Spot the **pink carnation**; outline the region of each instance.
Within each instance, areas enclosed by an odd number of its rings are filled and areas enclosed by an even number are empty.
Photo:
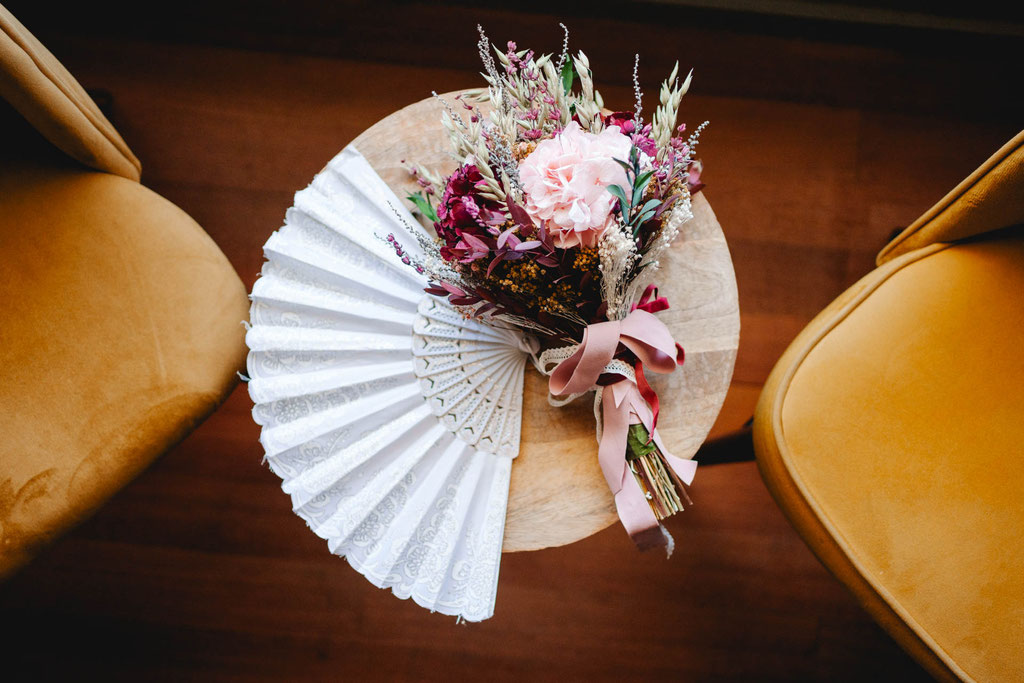
[[[551,235],[556,247],[595,246],[602,235],[616,220],[613,211],[617,200],[606,188],[613,184],[627,186],[625,170],[614,159],[628,160],[631,141],[617,126],[610,126],[597,135],[583,131],[576,122],[572,122],[554,138],[540,142],[534,151],[521,162],[519,173],[525,196],[525,210],[536,223],[542,224]]]

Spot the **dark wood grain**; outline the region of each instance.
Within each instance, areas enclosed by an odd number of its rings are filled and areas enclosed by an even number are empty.
[[[571,28],[573,49],[584,49],[604,83],[629,86],[634,52],[640,51],[650,81],[666,74],[676,59],[696,69],[703,93],[929,114],[947,112],[972,120],[1020,121],[1024,106],[1016,88],[1021,42],[1022,11],[1015,3],[940,3],[905,0],[919,14],[946,14],[951,28],[936,30],[830,19],[827,6],[820,19],[803,19],[756,11],[756,3],[704,3],[703,9],[667,0],[622,0],[618,2],[514,0],[435,2],[408,0],[180,0],[158,12],[145,12],[133,0],[108,0],[98,3],[64,3],[59,11],[36,0],[8,0],[5,4],[46,42],[62,33],[262,50],[461,70],[475,57],[475,25],[482,24],[498,46],[511,39],[544,51],[556,51],[561,44],[560,20]],[[834,16],[861,3],[897,9],[900,3],[858,0],[818,4],[839,6]],[[992,23],[989,31],[968,30],[974,18]]]
[[[68,675],[133,680],[442,680],[669,679],[690,681],[924,679],[925,675],[863,612],[808,551],[770,499],[751,462],[702,468],[693,487],[694,507],[668,523],[679,544],[672,559],[636,552],[617,526],[563,548],[504,557],[495,618],[465,627],[374,588],[325,547],[291,511],[274,475],[264,467],[245,389],[240,387],[214,416],[83,525],[0,588],[5,679],[36,680]],[[788,342],[816,312],[872,266],[873,257],[893,229],[909,223],[1016,130],[982,102],[975,114],[866,103],[828,104],[778,99],[756,87],[745,97],[707,94],[742,90],[752,78],[738,66],[744,55],[770,73],[774,53],[753,54],[735,42],[738,53],[711,78],[697,80],[682,112],[687,121],[713,120],[702,144],[709,197],[729,241],[739,285],[742,328],[734,385],[712,434],[724,434],[749,419],[761,383]],[[474,70],[139,41],[66,36],[50,46],[85,85],[110,91],[116,124],[144,163],[144,181],[198,219],[250,286],[263,260],[259,249],[301,189],[334,153],[372,122],[426,94],[474,85]],[[940,68],[947,60],[900,62],[899,53],[839,46],[851,68],[875,73],[896,62],[910,92],[915,64]],[[627,87],[603,87],[607,101],[629,106]],[[818,65],[786,75],[814,89]],[[773,38],[782,52],[806,48],[804,39]],[[602,61],[602,71],[629,65]]]

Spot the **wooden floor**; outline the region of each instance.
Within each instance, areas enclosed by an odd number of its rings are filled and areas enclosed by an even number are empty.
[[[70,675],[135,680],[447,680],[666,679],[687,681],[925,679],[925,675],[870,619],[807,550],[769,497],[752,463],[707,467],[700,472],[692,492],[697,506],[668,524],[678,543],[672,559],[636,553],[622,530],[614,527],[570,547],[504,556],[495,617],[481,624],[461,625],[372,587],[304,527],[262,460],[248,397],[241,386],[214,416],[89,520],[0,589],[3,672],[23,681]],[[760,385],[791,338],[830,300],[872,267],[873,257],[894,229],[909,223],[1014,133],[1015,124],[982,105],[974,115],[863,106],[834,106],[765,97],[711,96],[698,76],[682,110],[687,122],[712,121],[702,144],[707,196],[719,217],[734,256],[742,313],[742,335],[734,386],[714,434],[729,432],[750,417]],[[475,85],[474,71],[213,47],[70,36],[49,45],[86,86],[110,91],[116,125],[144,163],[144,182],[195,216],[222,248],[249,287],[261,266],[261,244],[280,224],[290,201],[332,155],[376,119],[430,93]],[[628,107],[632,96],[622,86],[603,89],[607,101]],[[650,94],[662,74],[643,74]],[[472,36],[466,37],[464,60],[472,65]],[[879,63],[869,54],[859,56],[870,69]]]

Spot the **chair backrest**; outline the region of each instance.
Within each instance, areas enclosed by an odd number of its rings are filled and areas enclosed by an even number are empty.
[[[879,265],[900,255],[934,243],[951,242],[1019,224],[1024,223],[1024,130],[1013,138],[934,206],[901,233],[878,254],[877,261]]]
[[[51,143],[72,158],[89,167],[138,181],[142,166],[116,130],[77,81],[43,45],[5,8],[0,4],[0,97],[6,101]]]

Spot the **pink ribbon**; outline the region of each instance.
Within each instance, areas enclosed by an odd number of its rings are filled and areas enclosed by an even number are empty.
[[[657,397],[643,376],[644,367],[662,374],[671,373],[683,360],[682,348],[675,342],[665,325],[647,310],[637,307],[621,321],[610,321],[589,325],[577,350],[554,369],[549,379],[549,391],[556,396],[585,392],[597,385],[621,343],[637,356],[637,383],[624,376],[601,387],[603,428],[599,446],[599,463],[614,498],[619,518],[629,534],[641,549],[665,545],[667,538],[625,459],[629,425],[643,423],[666,461],[682,482],[689,484],[693,479],[697,463],[676,457],[666,450],[656,430]],[[653,402],[642,394],[653,393]]]

